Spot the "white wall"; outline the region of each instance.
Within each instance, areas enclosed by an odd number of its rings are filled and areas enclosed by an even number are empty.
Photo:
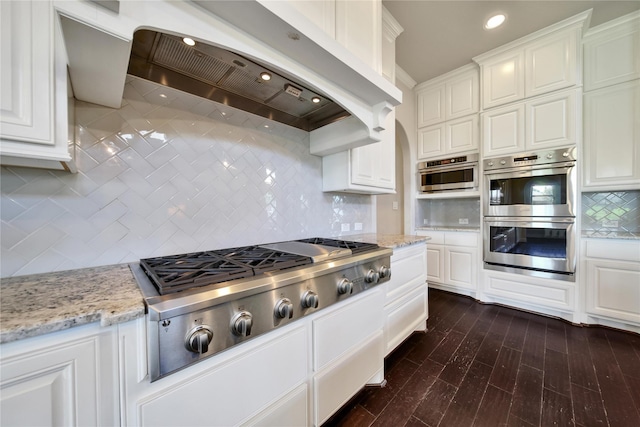
[[[363,222],[363,233],[374,231],[371,196],[322,193],[321,158],[309,154],[308,133],[215,103],[129,76],[122,107],[118,110],[80,102],[76,105],[78,174],[26,168],[2,167],[0,177],[1,255],[1,277],[47,272],[136,261],[141,258],[307,237],[340,235],[341,223]]]

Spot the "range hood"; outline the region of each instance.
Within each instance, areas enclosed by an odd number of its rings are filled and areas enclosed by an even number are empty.
[[[311,131],[349,116],[348,112],[325,95],[306,87],[293,76],[271,70],[268,65],[252,60],[225,49],[190,39],[188,45],[181,37],[152,30],[139,30],[134,34],[128,70],[129,74],[202,97],[307,131]]]
[[[386,115],[403,100],[401,91],[316,26],[287,2],[254,1],[188,1],[120,2],[118,11],[111,11],[95,3],[78,0],[54,1],[63,32],[69,64],[69,74],[76,99],[114,108],[120,108],[127,73],[151,80],[302,129],[310,132],[310,153],[322,156],[381,141]],[[269,84],[256,79],[263,69],[273,76]],[[183,45],[181,41],[186,35],[197,42],[193,48]],[[317,96],[321,100],[317,105],[307,101]]]

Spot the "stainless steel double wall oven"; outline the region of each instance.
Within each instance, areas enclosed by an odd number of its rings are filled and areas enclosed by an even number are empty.
[[[573,281],[576,267],[575,248],[575,216],[577,184],[576,157],[575,147],[561,149],[540,151],[484,160],[484,260],[486,268]]]

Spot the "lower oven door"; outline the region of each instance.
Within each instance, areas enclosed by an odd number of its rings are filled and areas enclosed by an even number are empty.
[[[575,218],[545,218],[485,217],[484,224],[484,261],[489,264],[511,268],[519,268],[526,274],[527,270],[546,272],[553,274],[573,275],[575,271]]]

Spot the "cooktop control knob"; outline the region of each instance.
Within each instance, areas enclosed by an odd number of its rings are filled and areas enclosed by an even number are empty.
[[[318,295],[313,291],[308,290],[303,294],[302,299],[302,304],[304,308],[318,308]]]
[[[365,282],[368,283],[378,283],[380,277],[378,272],[374,271],[373,269],[369,269],[366,274],[365,277]]]
[[[231,330],[234,335],[239,336],[249,336],[251,332],[252,324],[252,316],[250,312],[246,311],[241,311],[234,316],[231,321]]]
[[[553,158],[553,154],[552,153],[548,153],[546,156],[547,159],[551,159]]]
[[[293,318],[293,305],[290,299],[286,298],[281,298],[276,304],[274,309],[274,313],[276,317],[281,319],[288,318]]]
[[[381,279],[384,278],[390,277],[391,273],[391,272],[390,268],[384,265],[378,269],[379,276]]]
[[[494,166],[494,162],[492,161],[490,161],[486,164],[490,167]]]
[[[188,350],[195,353],[203,354],[208,352],[208,347],[211,342],[213,337],[213,333],[209,327],[205,325],[199,325],[189,331],[186,336],[185,341],[185,345]]]
[[[351,294],[353,291],[353,282],[346,278],[344,278],[339,281],[337,289],[339,294],[343,295],[346,294]]]
[[[506,160],[501,160],[500,163],[501,165],[505,165],[506,164]]]

